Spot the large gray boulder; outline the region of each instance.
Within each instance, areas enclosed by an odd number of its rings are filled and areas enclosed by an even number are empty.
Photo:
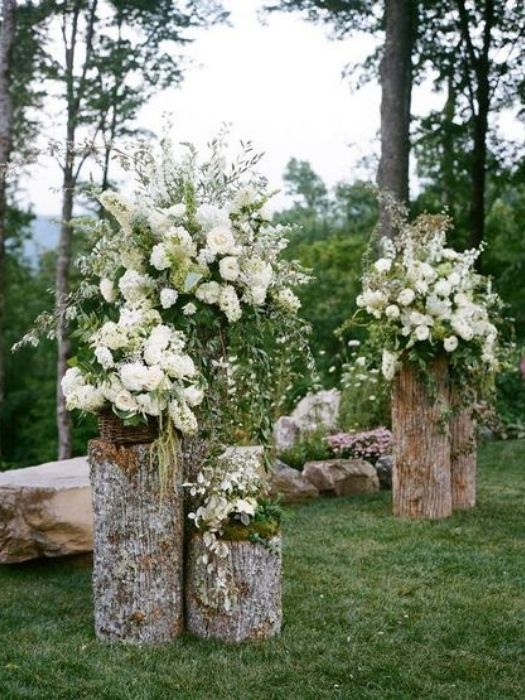
[[[341,496],[352,496],[377,492],[379,488],[379,480],[375,468],[368,462],[358,459],[333,459],[329,460],[306,462],[302,475],[315,486],[321,494]]]
[[[280,460],[277,459],[269,476],[270,495],[274,497],[281,496],[283,503],[299,502],[319,496],[318,489],[297,470],[290,467]]]
[[[93,547],[93,530],[91,496],[87,458],[80,457],[74,459],[52,462],[33,467],[0,473],[0,563],[15,563],[38,557],[53,557],[91,551]]]
[[[274,442],[278,451],[283,451],[291,448],[302,433],[310,432],[324,426],[329,431],[336,428],[339,410],[340,392],[336,389],[323,390],[314,394],[307,394],[297,405],[290,416],[283,416],[278,419],[274,427]]]

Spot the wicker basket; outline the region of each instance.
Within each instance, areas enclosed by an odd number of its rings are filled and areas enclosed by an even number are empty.
[[[110,411],[104,411],[98,415],[98,422],[100,437],[104,440],[119,445],[126,445],[150,443],[154,441],[158,436],[159,430],[158,421],[149,419],[148,423],[135,426],[126,426],[119,417]]]

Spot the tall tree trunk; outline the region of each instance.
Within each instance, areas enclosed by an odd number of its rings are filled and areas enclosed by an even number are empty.
[[[447,517],[452,514],[450,448],[449,430],[444,418],[449,399],[448,366],[446,357],[438,357],[428,369],[432,390],[426,387],[418,370],[411,366],[404,366],[397,376],[392,399],[392,418],[394,438],[393,502],[394,516],[435,519]]]
[[[487,147],[488,119],[490,104],[490,91],[488,71],[488,58],[485,68],[479,77],[479,81],[477,94],[478,112],[474,117],[474,130],[471,177],[472,176],[470,210],[470,246],[478,248],[484,239],[485,231],[485,202]]]
[[[62,208],[62,216],[56,268],[56,305],[58,316],[56,332],[57,338],[57,368],[56,409],[58,436],[58,459],[69,459],[72,455],[72,429],[70,415],[66,408],[65,400],[61,387],[61,381],[66,371],[70,348],[66,310],[66,301],[69,290],[69,271],[70,267],[73,229],[72,225],[74,190],[75,183],[73,173],[74,130],[71,126],[68,130],[68,136],[66,160],[63,177]]]
[[[132,644],[158,644],[170,641],[182,632],[183,622],[183,519],[182,468],[176,469],[162,494],[157,459],[152,457],[150,444],[119,446],[100,439],[89,442],[89,454],[94,516],[94,554],[93,585],[96,635],[102,640]]]
[[[410,115],[412,82],[412,53],[417,21],[416,12],[416,4],[411,0],[386,0],[385,15],[385,44],[380,70],[382,96],[381,101],[381,155],[376,182],[381,190],[392,195],[403,204],[408,204],[409,196]],[[392,237],[394,233],[387,208],[382,202],[380,216],[382,234]]]
[[[13,142],[13,104],[10,90],[11,86],[12,56],[15,34],[15,22],[16,0],[3,0],[2,13],[2,23],[0,37],[0,423],[4,403],[5,385],[5,363],[4,356],[5,352],[4,329],[5,304],[6,230],[7,200],[7,174]],[[0,435],[0,458],[2,454],[1,433]]]
[[[481,33],[482,42],[481,49],[477,50],[471,35],[479,33],[479,27],[473,26],[473,20],[464,0],[456,0],[459,20],[459,27],[466,54],[467,76],[472,82],[470,87],[473,130],[473,146],[471,170],[470,221],[470,245],[477,248],[484,239],[485,227],[485,199],[488,121],[491,89],[490,82],[491,60],[490,56],[495,20],[495,0],[483,0],[483,16],[484,22]]]
[[[451,456],[451,478],[452,506],[454,510],[461,510],[473,508],[476,502],[476,487],[477,453],[475,422],[472,415],[472,409],[463,405],[459,388],[452,385],[450,391],[450,403],[453,413],[450,422]]]

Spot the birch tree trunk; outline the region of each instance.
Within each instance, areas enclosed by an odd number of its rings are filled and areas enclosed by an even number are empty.
[[[0,36],[0,412],[2,411],[4,399],[4,355],[5,351],[4,336],[5,292],[6,224],[7,202],[7,174],[13,143],[13,103],[11,93],[12,56],[15,37],[15,18],[16,4],[15,0],[3,0]],[[0,458],[2,453],[2,446],[0,442]]]
[[[393,511],[395,516],[403,517],[437,519],[449,516],[452,512],[450,448],[449,426],[444,422],[444,412],[448,406],[449,394],[447,361],[444,356],[435,360],[428,370],[433,386],[432,395],[423,382],[418,370],[411,366],[404,366],[397,376],[392,399],[392,417],[394,441],[393,496]]]
[[[236,589],[237,603],[229,613],[218,611],[204,604],[202,600],[201,587],[214,587],[214,574],[208,575],[205,566],[199,559],[207,552],[201,536],[194,534],[189,545],[186,592],[187,631],[204,638],[212,638],[232,643],[265,639],[272,637],[280,633],[282,622],[281,591],[281,539],[277,536],[270,541],[270,548],[247,541],[228,541],[229,552],[225,564],[231,572]]]
[[[457,388],[451,387],[450,405],[455,411],[451,418],[450,424],[451,446],[451,476],[452,506],[454,510],[469,509],[474,507],[476,503],[476,488],[477,452],[475,422],[472,416],[472,410],[467,407],[461,407],[461,403]]]
[[[94,557],[93,584],[96,634],[101,639],[114,642],[118,641],[133,644],[158,644],[167,642],[181,633],[183,625],[183,506],[181,469],[176,470],[162,497],[158,466],[151,454],[151,445],[116,446],[109,442],[99,439],[89,442],[89,455],[94,517]]]

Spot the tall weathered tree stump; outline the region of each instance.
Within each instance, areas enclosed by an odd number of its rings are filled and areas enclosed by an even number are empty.
[[[212,588],[214,584],[214,574],[208,574],[205,565],[199,560],[207,551],[200,535],[194,534],[189,549],[186,589],[186,622],[188,631],[204,638],[213,638],[228,642],[240,642],[267,639],[280,633],[282,621],[281,592],[281,537],[273,537],[268,546],[247,541],[228,541],[229,554],[224,562],[231,573],[236,592],[236,603],[229,612],[214,609],[205,604],[202,599],[201,586]]]
[[[180,474],[173,474],[162,496],[158,466],[150,444],[119,446],[101,439],[90,441],[89,456],[94,516],[94,558],[93,581],[96,635],[101,639],[136,644],[157,644],[169,641],[183,630],[183,505]]]
[[[395,516],[414,518],[439,519],[452,514],[450,451],[450,435],[445,412],[448,406],[448,365],[445,357],[438,357],[428,369],[428,380],[426,384],[416,368],[408,365],[403,366],[396,378],[392,399],[392,417],[394,441],[393,496],[393,511]]]
[[[477,448],[475,423],[471,408],[462,406],[461,398],[456,387],[452,386],[450,393],[450,404],[453,411],[450,422],[451,456],[451,474],[452,506],[454,510],[474,508],[476,501]]]

